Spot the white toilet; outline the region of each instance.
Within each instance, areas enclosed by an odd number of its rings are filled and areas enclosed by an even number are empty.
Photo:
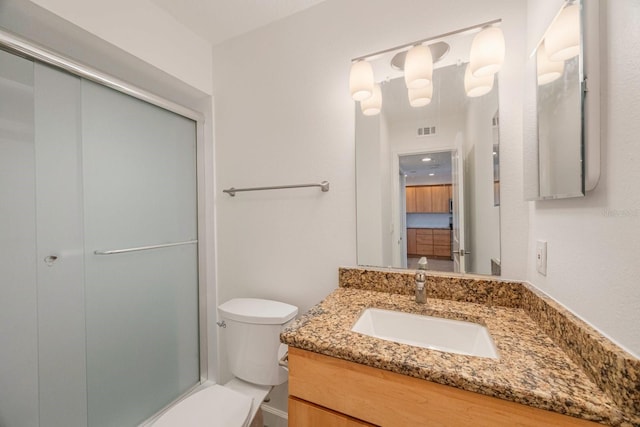
[[[225,330],[228,361],[231,371],[235,378],[224,385],[214,385],[204,388],[189,396],[165,413],[153,423],[154,427],[249,427],[262,402],[273,386],[281,384],[287,380],[288,372],[278,364],[279,360],[286,353],[287,347],[279,342],[279,336],[282,329],[293,320],[298,312],[298,307],[277,301],[248,298],[240,298],[227,301],[218,307],[222,326]]]

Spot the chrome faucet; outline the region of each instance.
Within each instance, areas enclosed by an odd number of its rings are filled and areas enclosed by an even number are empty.
[[[426,303],[426,288],[425,290],[426,279],[427,261],[426,257],[422,257],[418,263],[418,269],[415,274],[415,282],[416,286],[415,295],[415,299],[416,303],[422,304]]]

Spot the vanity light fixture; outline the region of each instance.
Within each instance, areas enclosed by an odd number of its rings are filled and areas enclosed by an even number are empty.
[[[433,96],[433,82],[429,82],[429,83],[426,87],[413,89],[414,88],[409,88],[408,91],[409,102],[412,107],[420,107],[428,105],[431,101]]]
[[[472,75],[471,67],[469,63],[465,71],[464,82],[465,92],[468,97],[478,97],[484,95],[488,93],[492,90],[494,82],[494,74],[481,77],[476,77]]]
[[[373,70],[371,64],[364,60],[359,60],[352,63],[350,73],[349,83],[350,85],[350,91],[352,98],[356,101],[361,101],[370,97],[373,95],[374,85],[374,79]]]
[[[349,81],[351,97],[356,101],[360,101],[362,114],[371,116],[381,112],[382,98],[380,86],[376,84],[371,62],[375,63],[376,73],[380,73],[380,61],[393,55],[389,63],[393,70],[404,72],[404,78],[408,91],[409,104],[414,107],[422,107],[431,103],[433,96],[433,64],[442,59],[449,51],[451,47],[445,40],[452,36],[469,36],[476,34],[472,42],[464,80],[465,91],[468,97],[478,97],[488,93],[493,89],[494,76],[502,66],[505,54],[505,40],[501,29],[496,26],[501,23],[501,19],[491,21],[395,47],[352,59]],[[390,80],[389,74],[381,80]],[[460,58],[458,64],[465,63]]]
[[[580,5],[576,3],[567,5],[559,14],[545,35],[545,45],[548,56],[551,61],[563,61],[579,55],[580,51]]]
[[[430,47],[420,44],[411,48],[407,53],[404,66],[405,82],[408,89],[414,89],[425,88],[431,83],[433,72],[433,59]]]
[[[382,98],[381,89],[379,84],[374,84],[373,91],[373,95],[368,98],[361,101],[360,104],[362,113],[367,116],[371,116],[379,114],[381,110],[382,102]]]
[[[565,62],[563,61],[551,61],[548,57],[545,46],[545,41],[543,41],[537,51],[537,82],[539,86],[553,82],[563,75]]]
[[[503,33],[500,28],[490,26],[485,28],[476,35],[472,43],[470,53],[470,63],[471,72],[474,77],[480,77],[491,76],[499,71],[504,61],[505,51],[505,42]]]

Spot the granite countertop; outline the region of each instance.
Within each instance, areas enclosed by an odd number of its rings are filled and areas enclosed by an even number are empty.
[[[340,287],[281,333],[281,342],[294,347],[466,390],[613,426],[632,426],[638,424],[628,419],[612,399],[595,384],[585,373],[541,328],[523,309],[447,299],[428,298],[427,304],[416,304],[413,296],[376,291]],[[499,353],[499,359],[483,358],[420,348],[383,340],[353,332],[349,330],[365,308],[373,307],[476,322],[487,327]]]

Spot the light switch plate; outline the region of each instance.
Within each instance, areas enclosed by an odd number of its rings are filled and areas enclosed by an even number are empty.
[[[546,276],[547,272],[547,241],[538,240],[536,248],[536,265],[537,271],[541,274]]]

